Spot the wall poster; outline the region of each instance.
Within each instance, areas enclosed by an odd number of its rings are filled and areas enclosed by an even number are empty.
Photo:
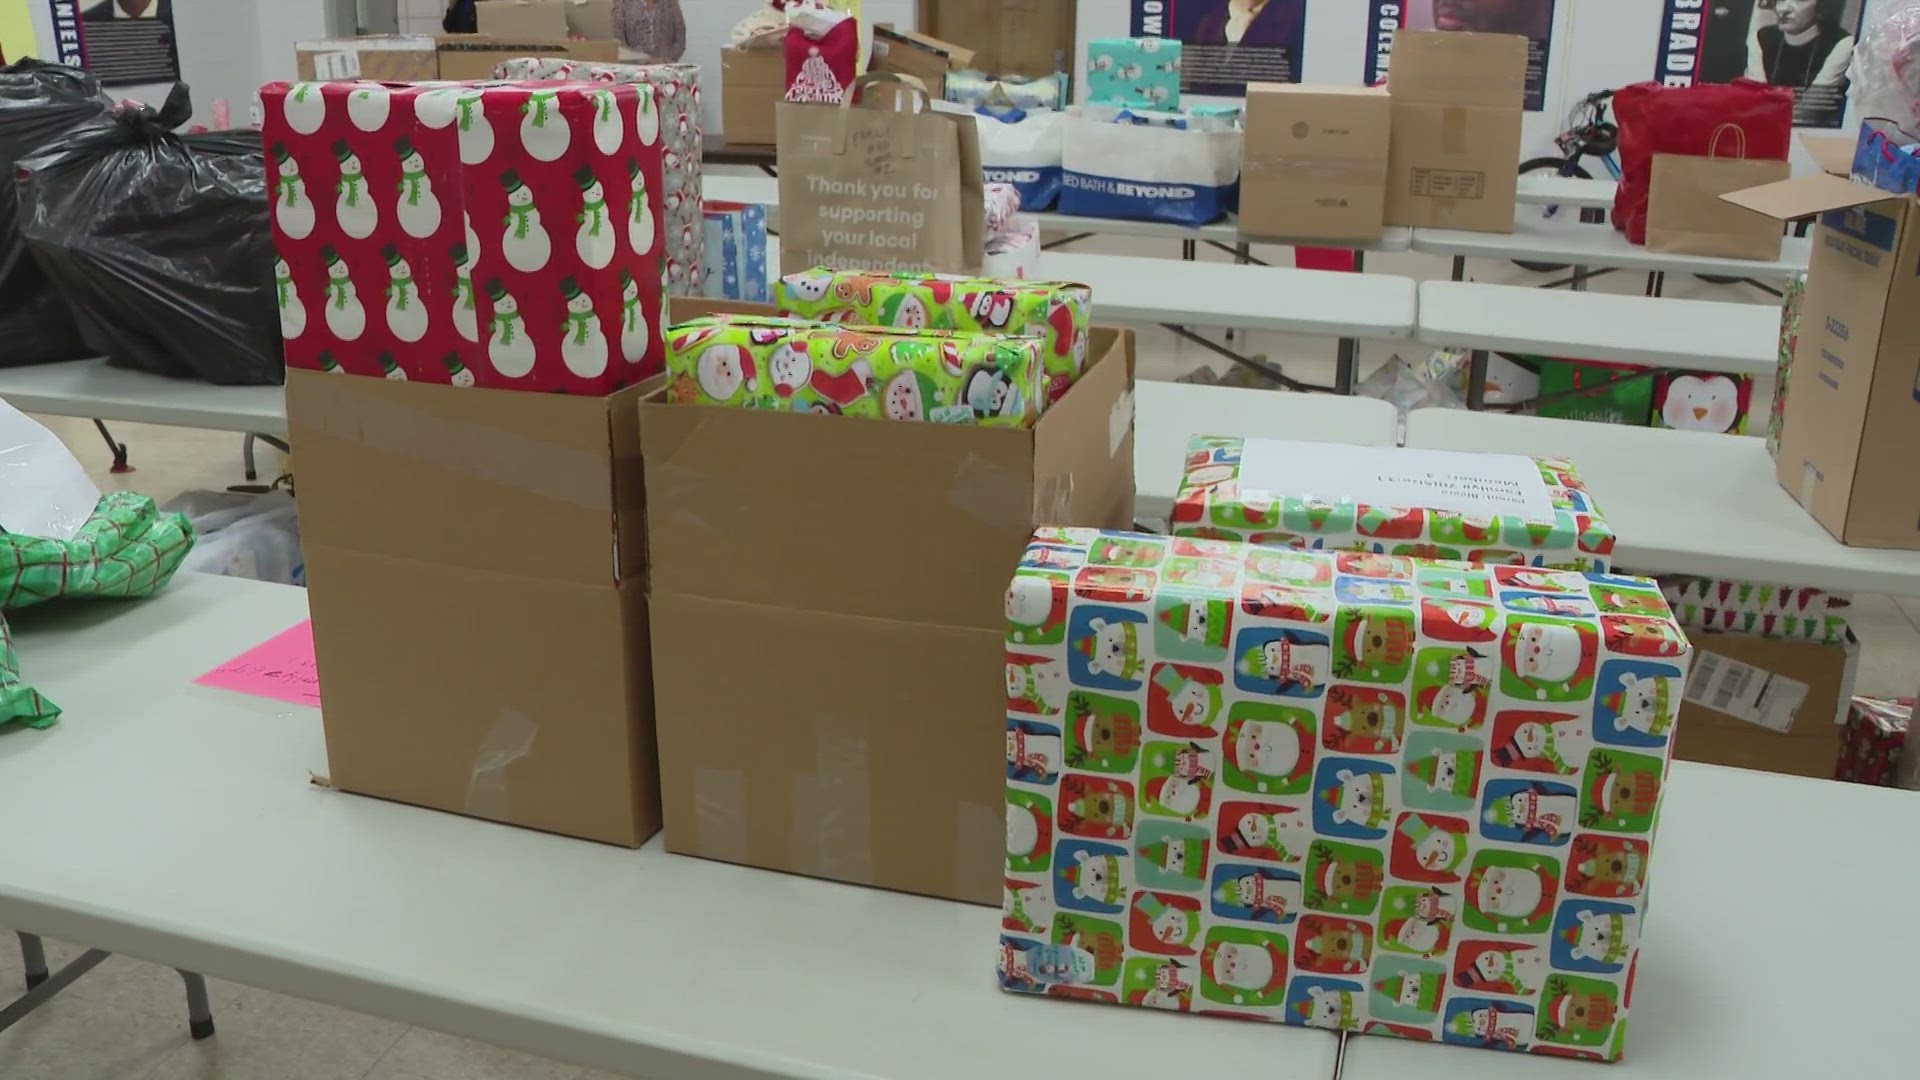
[[[59,63],[86,68],[107,86],[176,82],[180,76],[171,0],[48,0]]]
[[[1368,42],[1364,76],[1365,83],[1372,86],[1388,76],[1392,36],[1400,28],[1518,34],[1529,39],[1529,60],[1525,96],[1525,110],[1535,113],[1544,109],[1556,0],[1369,0]]]
[[[1794,122],[1797,127],[1841,128],[1849,84],[1848,71],[1866,0],[1664,0],[1655,78],[1670,86],[1727,82],[1742,76],[1793,89],[1795,99]]]
[[[1307,0],[1131,0],[1130,36],[1174,39],[1181,41],[1182,93],[1242,97],[1249,82],[1301,82]]]

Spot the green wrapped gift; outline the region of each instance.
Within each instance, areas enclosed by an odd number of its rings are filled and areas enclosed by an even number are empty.
[[[818,267],[783,277],[776,285],[776,302],[782,314],[840,323],[851,323],[910,330],[945,329],[995,334],[1038,335],[1043,343],[1046,372],[1046,401],[1057,400],[1079,377],[1086,365],[1091,290],[1083,284],[982,278],[906,272],[892,274]]]
[[[678,324],[666,332],[670,402],[789,410],[882,419],[1023,427],[1035,422],[1041,410],[1044,371],[1040,339],[951,331],[911,331],[756,316],[715,315]]]

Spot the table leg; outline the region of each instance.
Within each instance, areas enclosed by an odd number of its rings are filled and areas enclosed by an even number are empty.
[[[1489,354],[1484,350],[1472,350],[1469,355],[1469,367],[1467,393],[1467,405],[1470,410],[1479,411],[1484,410],[1485,406],[1486,389]]]
[[[1571,291],[1582,292],[1588,291],[1589,273],[1589,266],[1574,266],[1570,287]]]
[[[1359,249],[1355,249],[1354,256],[1353,272],[1358,273],[1365,273],[1365,265],[1366,251]]]
[[[1453,258],[1451,280],[1457,282],[1465,281],[1466,263],[1466,257],[1457,255]]]
[[[195,1040],[205,1040],[216,1033],[204,977],[196,973],[179,971],[185,985],[190,1024],[190,1037]]]
[[[39,936],[18,931],[17,936],[23,960],[25,987],[32,990],[48,978],[49,973],[47,968],[43,942]]]
[[[1335,378],[1333,392],[1342,395],[1352,395],[1354,386],[1357,366],[1357,339],[1344,337],[1338,340],[1338,347]]]
[[[33,988],[0,1009],[0,1032],[10,1028],[110,956],[108,952],[95,949],[86,952],[46,978]]]
[[[1185,261],[1192,261],[1196,258],[1197,246],[1195,239],[1184,239],[1182,242],[1182,259]]]
[[[105,440],[113,455],[113,461],[108,472],[115,474],[130,473],[135,470],[128,462],[128,449],[126,445],[115,440],[104,421],[96,418],[93,423],[101,437]]]

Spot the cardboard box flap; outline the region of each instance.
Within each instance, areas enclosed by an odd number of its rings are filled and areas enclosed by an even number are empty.
[[[1858,142],[1857,138],[1849,135],[1804,132],[1799,135],[1799,141],[1822,171],[1833,176],[1850,177]]]
[[[1388,89],[1391,97],[1429,104],[1520,109],[1524,104],[1529,44],[1527,38],[1517,35],[1402,30],[1395,35]]]
[[[1897,194],[1824,173],[1819,173],[1752,187],[1722,195],[1720,199],[1782,221],[1789,221],[1833,210],[1901,198]]]
[[[898,48],[930,54],[944,61],[949,68],[965,68],[971,65],[975,56],[974,50],[927,35],[912,31],[900,30],[888,23],[880,23],[874,29],[876,44],[882,48]]]

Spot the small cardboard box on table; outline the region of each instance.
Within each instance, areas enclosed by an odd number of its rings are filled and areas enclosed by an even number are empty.
[[[1385,220],[1388,225],[1510,233],[1514,228],[1519,158],[1529,43],[1519,35],[1401,30],[1395,34],[1389,92],[1392,108],[1392,134]]]
[[[1913,161],[1870,127],[1863,128],[1855,170],[1866,182],[1819,173],[1736,192],[1722,198],[1784,221],[1818,215],[1795,349],[1793,379],[1788,385],[1777,454],[1777,475],[1782,486],[1843,544],[1920,551],[1920,471],[1912,466],[1920,445],[1920,277],[1911,272],[1920,261],[1920,200],[1913,195],[1913,179],[1879,173],[1883,157],[1896,165]],[[1901,185],[1899,192],[1875,183]]]
[[[1247,87],[1244,155],[1242,163],[1240,229],[1247,237],[1318,238],[1359,240],[1378,239],[1383,229],[1392,120],[1391,102],[1384,90],[1362,87],[1255,82]]]
[[[1221,436],[1196,436],[1190,441],[1182,483],[1171,516],[1172,531],[1179,536],[1242,541],[1289,548],[1361,551],[1424,558],[1582,570],[1607,570],[1616,539],[1568,460],[1407,448],[1378,448]]]
[[[331,782],[345,790],[622,845],[638,846],[660,826],[645,601],[645,536],[637,404],[643,381],[662,368],[661,140],[648,86],[526,84],[398,86],[327,82],[264,87],[265,143],[276,174],[271,203],[286,353],[289,438],[299,446],[300,508]]]
[[[1133,520],[1132,333],[1094,327],[1084,375],[1029,428],[890,421],[771,409],[670,403],[665,387],[640,404],[646,473],[655,700],[669,851],[977,903],[996,903],[1001,889],[999,742],[1003,734],[1007,580],[1036,525],[1063,522],[1119,527]],[[771,315],[771,307],[708,302],[715,311]]]
[[[1007,864],[998,968],[1009,991],[1607,1061],[1621,1056],[1653,841],[1668,760],[1671,711],[1686,681],[1690,649],[1653,583],[1643,579],[1427,561],[1370,553],[1283,550],[1222,541],[1054,529],[1037,532],[1010,589],[1005,780]]]

